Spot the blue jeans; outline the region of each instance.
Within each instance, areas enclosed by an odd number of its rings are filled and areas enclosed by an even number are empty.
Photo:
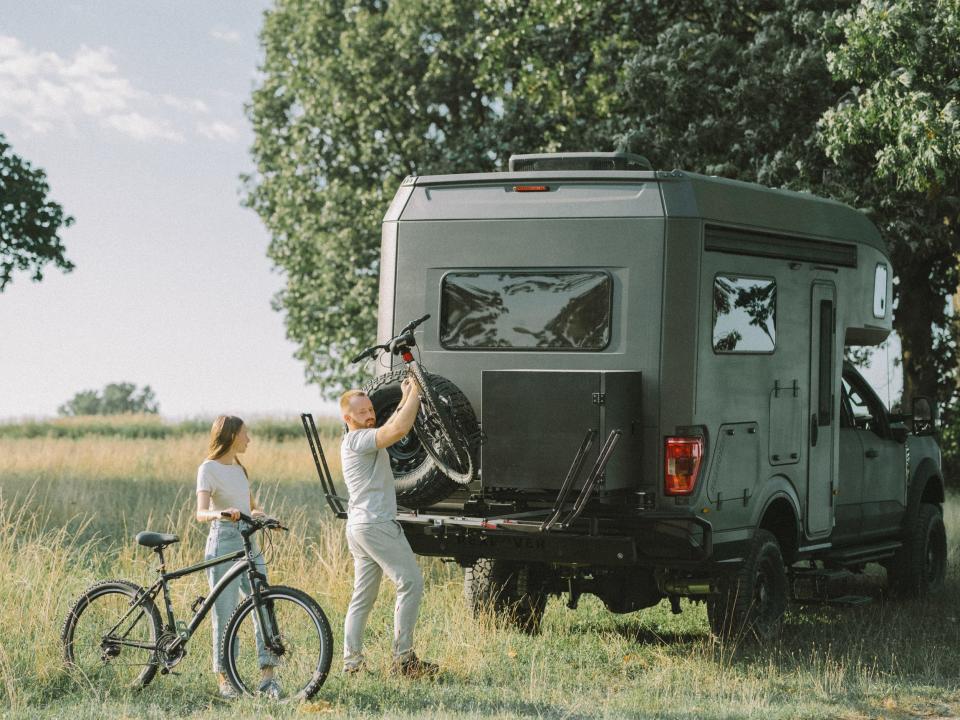
[[[245,570],[244,573],[230,582],[216,599],[212,611],[213,671],[222,674],[221,656],[220,652],[224,633],[228,622],[239,601],[238,593],[242,591],[245,597],[253,593]],[[240,531],[240,523],[218,520],[214,520],[208,535],[205,552],[205,560],[243,550],[243,541]],[[254,632],[260,668],[278,665],[277,659],[265,648],[259,621],[255,612],[251,612],[254,619]],[[211,590],[236,562],[224,562],[207,569],[208,578]],[[263,559],[254,544],[255,562],[257,570],[266,577],[266,567]]]

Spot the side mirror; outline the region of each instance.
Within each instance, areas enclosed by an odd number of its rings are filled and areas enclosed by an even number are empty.
[[[913,397],[911,411],[913,427],[913,433],[917,435],[928,435],[932,434],[936,431],[935,408],[933,403],[930,398],[919,396]]]

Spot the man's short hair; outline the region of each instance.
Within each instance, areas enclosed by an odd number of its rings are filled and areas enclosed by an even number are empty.
[[[366,397],[367,393],[362,390],[356,389],[351,389],[342,394],[339,399],[339,405],[342,413],[348,413],[351,400],[355,397]]]

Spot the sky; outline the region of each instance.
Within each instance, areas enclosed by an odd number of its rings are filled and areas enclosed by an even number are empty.
[[[120,381],[152,386],[164,417],[177,418],[232,413],[245,417],[294,415],[304,410],[335,415],[335,405],[321,400],[318,387],[305,385],[302,365],[293,358],[294,344],[285,339],[283,316],[270,308],[271,299],[284,283],[265,256],[269,236],[253,211],[240,207],[240,174],[252,170],[249,150],[253,135],[243,109],[256,82],[260,52],[257,35],[268,0],[161,0],[91,0],[81,3],[45,0],[0,0],[0,130],[17,154],[46,171],[52,196],[77,222],[61,233],[75,270],[67,275],[50,267],[39,284],[20,273],[0,296],[0,420],[50,416],[77,392]],[[899,393],[899,368],[886,372],[900,348],[879,353],[868,378],[884,400]]]
[[[270,308],[271,299],[284,283],[265,255],[269,237],[255,212],[241,207],[241,173],[251,171],[252,131],[243,111],[256,81],[261,52],[257,37],[267,0],[142,1],[98,0],[76,3],[41,0],[0,0],[0,129],[15,153],[46,172],[51,195],[76,221],[61,234],[75,270],[69,275],[50,267],[39,284],[21,272],[0,296],[0,419],[50,416],[78,391],[121,381],[152,386],[164,416],[175,418],[231,413],[243,416],[291,415],[304,411],[333,413],[333,405],[321,401],[318,387],[305,385],[302,364],[292,357],[296,346],[286,339],[282,315]]]

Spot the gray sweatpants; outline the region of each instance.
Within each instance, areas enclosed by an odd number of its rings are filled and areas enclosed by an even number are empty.
[[[377,597],[381,580],[384,573],[396,584],[397,592],[394,621],[393,655],[397,659],[413,650],[413,634],[423,593],[423,577],[414,555],[399,524],[395,522],[348,525],[346,531],[348,546],[354,558],[355,578],[353,595],[346,616],[344,630],[344,666],[355,666],[362,661],[362,636],[367,619]]]

